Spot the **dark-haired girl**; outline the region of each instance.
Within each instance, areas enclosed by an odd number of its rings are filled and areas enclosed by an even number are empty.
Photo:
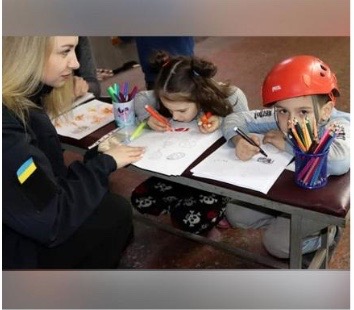
[[[220,128],[223,118],[233,112],[248,111],[248,103],[245,95],[240,89],[235,86],[215,81],[213,78],[217,71],[217,67],[212,63],[206,60],[193,56],[189,57],[185,56],[178,56],[172,57],[166,52],[160,51],[155,54],[151,60],[151,67],[158,71],[158,74],[153,91],[141,91],[134,99],[135,112],[139,121],[147,120],[147,123],[151,129],[158,131],[164,131],[169,130],[168,126],[158,121],[149,114],[145,109],[145,105],[151,105],[167,117],[171,117],[176,121],[184,122],[199,121],[199,129],[203,133],[210,133]],[[203,115],[208,115],[208,122],[203,122],[200,121]]]
[[[139,121],[147,120],[147,123],[152,130],[161,131],[171,130],[167,125],[160,122],[150,115],[145,109],[145,105],[151,105],[167,117],[172,117],[174,121],[187,122],[197,121],[201,132],[206,134],[217,130],[221,125],[224,117],[234,112],[249,111],[246,97],[242,91],[235,86],[218,82],[213,79],[217,71],[216,66],[210,62],[194,56],[189,57],[181,56],[172,57],[165,52],[160,51],[155,54],[150,65],[157,70],[158,74],[153,91],[141,91],[135,98],[134,104],[137,117]],[[223,217],[227,201],[225,197],[153,177],[144,182],[135,189],[131,199],[134,206],[139,212],[155,215],[170,213],[173,224],[186,231],[198,234],[205,233],[211,230]],[[201,120],[207,115],[209,116],[206,123]]]

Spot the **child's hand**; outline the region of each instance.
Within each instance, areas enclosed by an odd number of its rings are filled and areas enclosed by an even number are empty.
[[[251,144],[240,136],[236,136],[232,138],[232,140],[235,145],[235,154],[240,160],[245,161],[251,159],[254,155],[258,154],[260,150],[259,147],[257,147]],[[255,135],[250,135],[249,137],[259,145],[260,144],[259,137]]]
[[[172,128],[163,123],[159,121],[155,118],[151,116],[150,118],[149,116],[147,123],[150,128],[156,131],[162,132],[166,131],[170,131],[171,129]]]
[[[127,165],[137,161],[141,159],[143,155],[144,151],[144,147],[133,147],[121,144],[114,146],[108,150],[102,153],[109,155],[113,157],[117,164],[117,168],[121,168]]]
[[[208,119],[203,121],[202,117],[198,122],[198,124],[200,132],[205,133],[209,133],[213,132],[219,128],[221,124],[221,119],[219,116],[215,116],[213,115],[206,118]]]
[[[89,88],[89,85],[83,78],[76,76],[73,77],[74,89],[73,88],[75,99],[84,95],[88,92]]]
[[[273,145],[278,149],[284,151],[285,149],[285,143],[284,134],[279,130],[272,130],[265,134],[263,139],[263,143],[269,143]]]

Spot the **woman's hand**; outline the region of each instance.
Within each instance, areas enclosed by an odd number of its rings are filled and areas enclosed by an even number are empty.
[[[205,133],[211,133],[218,129],[221,126],[222,118],[218,116],[212,115],[205,120],[203,121],[202,117],[198,122],[200,132]]]
[[[245,161],[251,159],[254,155],[258,154],[260,150],[259,147],[255,146],[251,144],[240,136],[238,135],[232,138],[232,140],[235,145],[235,154],[240,160]],[[259,145],[260,145],[259,137],[255,135],[249,135],[250,138]]]
[[[118,144],[120,145],[115,145],[108,150],[102,153],[109,155],[113,157],[117,164],[117,168],[121,168],[127,165],[137,161],[141,159],[145,150],[143,147],[133,147],[122,144]]]

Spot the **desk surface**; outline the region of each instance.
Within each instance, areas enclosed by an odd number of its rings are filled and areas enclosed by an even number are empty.
[[[304,189],[296,185],[293,178],[293,172],[285,170],[280,176],[270,190],[266,195],[259,192],[217,181],[193,176],[190,170],[193,167],[226,141],[222,138],[211,146],[208,150],[189,166],[182,175],[193,180],[197,180],[229,189],[278,202],[290,205],[304,209],[322,213],[338,217],[344,218],[348,212],[350,207],[350,172],[340,176],[330,176],[325,187],[318,189]],[[81,148],[86,149],[104,135],[116,128],[115,122],[112,122],[80,140],[60,136],[60,140],[64,143],[72,145]]]
[[[333,176],[329,177],[327,185],[320,189],[309,190],[299,187],[295,184],[293,172],[286,170],[285,169],[270,190],[266,195],[262,193],[244,188],[235,186],[227,183],[219,182],[213,180],[195,177],[191,174],[184,174],[184,176],[197,180],[229,189],[278,202],[297,207],[334,216],[344,218],[348,212],[350,207],[350,172],[349,172],[342,176]]]

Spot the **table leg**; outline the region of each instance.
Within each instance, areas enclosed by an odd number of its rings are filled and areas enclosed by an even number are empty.
[[[302,216],[293,214],[291,216],[290,222],[291,220],[290,227],[290,269],[301,269],[302,265],[302,251],[301,246],[302,242]]]

